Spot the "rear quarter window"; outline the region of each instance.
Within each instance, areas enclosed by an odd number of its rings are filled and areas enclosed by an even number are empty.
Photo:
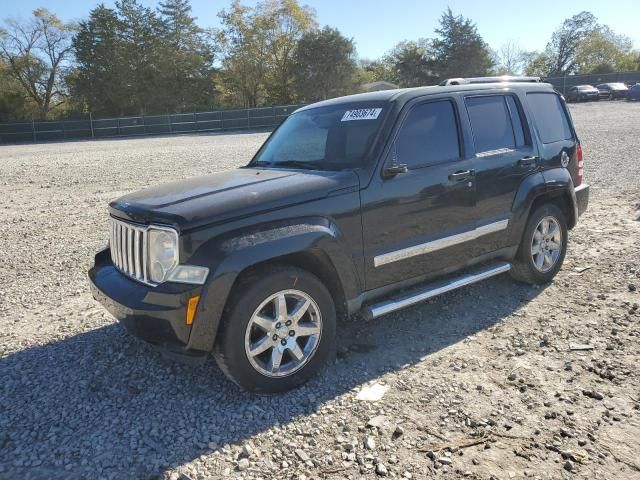
[[[553,93],[536,92],[527,94],[527,102],[532,113],[536,126],[541,138],[542,142],[546,144],[564,140],[569,140],[573,138],[573,135],[567,115],[558,95]]]

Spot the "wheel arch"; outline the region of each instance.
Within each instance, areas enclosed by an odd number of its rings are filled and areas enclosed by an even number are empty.
[[[574,228],[578,220],[577,203],[572,180],[568,171],[563,168],[556,168],[533,174],[525,178],[517,191],[512,208],[512,220],[509,235],[509,245],[519,245],[527,222],[532,212],[539,206],[545,203],[551,203],[559,207],[565,215],[568,230]]]
[[[250,232],[217,243],[209,249],[213,258],[217,255],[220,259],[210,273],[210,279],[204,289],[195,321],[190,335],[188,348],[209,351],[213,349],[220,324],[230,298],[239,282],[248,275],[270,267],[286,265],[303,269],[318,277],[332,295],[338,314],[347,313],[347,300],[358,296],[361,292],[361,285],[356,266],[348,251],[341,233],[334,224],[323,222],[305,222],[265,231],[278,233],[271,234],[261,230],[259,235],[263,235],[264,241],[255,241],[256,234]]]

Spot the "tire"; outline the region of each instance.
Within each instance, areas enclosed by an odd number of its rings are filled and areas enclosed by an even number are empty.
[[[530,215],[517,253],[510,271],[512,277],[518,281],[530,284],[538,285],[550,282],[560,270],[566,254],[568,234],[565,215],[555,204],[543,204],[537,208]],[[549,220],[547,235],[543,234],[544,227],[542,220]],[[549,243],[539,243],[540,239],[550,239]],[[559,243],[559,249],[552,248]],[[554,224],[556,229],[550,230]],[[539,263],[542,255],[542,264]],[[539,253],[534,255],[536,249]]]
[[[217,363],[226,376],[242,388],[259,394],[275,394],[300,386],[317,373],[335,353],[336,313],[334,302],[328,290],[318,278],[306,271],[298,268],[282,266],[260,270],[248,275],[237,284],[226,309],[214,352]],[[301,306],[307,306],[300,319],[296,320],[302,310]],[[278,313],[285,310],[286,305],[286,315]]]

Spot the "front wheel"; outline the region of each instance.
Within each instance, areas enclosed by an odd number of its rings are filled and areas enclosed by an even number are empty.
[[[551,281],[559,271],[566,255],[568,235],[565,215],[555,204],[546,204],[539,207],[531,214],[527,223],[523,237],[511,269],[511,274],[516,280],[531,284],[543,284]]]
[[[272,394],[295,388],[305,382],[320,370],[334,351],[336,320],[335,306],[328,290],[317,277],[301,269],[290,267],[275,267],[247,275],[235,288],[219,336],[214,355],[219,366],[230,379],[243,388],[257,393]]]

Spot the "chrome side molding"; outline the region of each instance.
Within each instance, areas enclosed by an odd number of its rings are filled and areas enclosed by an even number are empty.
[[[391,298],[382,302],[365,307],[363,311],[365,318],[372,319],[410,306],[441,294],[460,288],[509,271],[511,268],[511,264],[507,262],[501,262],[483,268],[472,273],[467,274],[451,279],[444,283],[442,282],[429,285],[425,288],[401,297]]]
[[[466,242],[474,240],[482,236],[504,230],[508,227],[509,220],[505,219],[500,221],[481,226],[471,230],[458,234],[442,238],[429,242],[390,252],[374,257],[374,266],[377,267],[416,256],[425,254]]]

